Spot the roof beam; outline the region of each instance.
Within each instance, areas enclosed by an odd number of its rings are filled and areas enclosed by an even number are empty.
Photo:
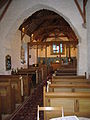
[[[74,0],[77,7],[83,20],[83,23],[86,24],[86,11],[85,7],[87,2],[87,0],[83,0],[83,12],[78,2],[78,0]]]
[[[40,21],[46,21],[46,20],[50,20],[50,19],[63,19],[61,16],[58,15],[49,15],[49,16],[44,16],[44,17],[42,17],[42,19],[38,17],[34,18],[31,19],[30,18],[27,19],[27,23],[26,20],[23,22],[23,27],[27,26],[27,24],[31,24],[33,22],[33,23],[38,24]],[[19,27],[21,28],[22,26]],[[30,19],[30,20],[29,20]]]
[[[53,41],[41,42],[31,42],[27,43],[30,45],[28,46],[41,45],[48,45],[46,46],[50,45],[63,43],[61,44],[72,44],[76,45],[77,43],[77,41],[63,41],[61,38],[61,41]]]
[[[2,14],[0,16],[0,21],[1,21],[7,10],[12,1],[13,0],[9,0],[6,6],[2,12]]]
[[[65,35],[57,35],[57,37],[68,37]],[[50,35],[52,36],[48,36],[48,38],[55,38],[55,35]]]
[[[85,24],[86,22],[86,11],[85,7],[87,3],[87,0],[83,0],[83,8],[84,20]]]

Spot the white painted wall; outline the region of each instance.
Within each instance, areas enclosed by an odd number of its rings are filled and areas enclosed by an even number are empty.
[[[79,33],[82,34],[80,41],[78,45],[78,73],[80,76],[83,72],[83,75],[86,71],[87,73],[87,30],[85,29],[79,28]]]
[[[29,58],[29,65],[36,64],[37,62],[36,49],[30,49],[29,54],[30,56],[31,54],[31,58]]]
[[[7,12],[4,17],[0,23],[0,43],[1,41],[0,48],[0,74],[6,73],[5,72],[5,62],[4,58],[7,53],[8,53],[12,54],[12,58],[13,58],[12,62],[13,66],[17,67],[20,61],[20,52],[20,39],[17,39],[21,37],[16,33],[16,32],[20,25],[23,21],[23,20],[31,15],[36,11],[44,8],[47,9],[52,10],[55,12],[56,12],[65,18],[67,21],[73,28],[78,36],[80,42],[78,46],[79,51],[78,56],[78,74],[84,74],[84,73],[87,69],[87,65],[84,63],[87,63],[87,48],[86,50],[87,42],[87,38],[86,36],[87,32],[82,26],[82,22],[83,22],[79,12],[74,2],[74,0],[13,0],[7,11]],[[15,43],[14,47],[10,46],[12,42],[10,41],[15,41],[19,41],[19,42],[15,42]],[[15,53],[14,49],[17,49],[17,53]],[[17,56],[19,56],[18,57],[14,57]],[[18,50],[17,48],[18,45]],[[17,37],[18,36],[20,37]],[[86,49],[83,49],[84,48]]]
[[[88,0],[87,9],[87,32],[88,30],[87,35],[87,46],[88,50],[87,48],[87,55],[88,53],[87,58],[87,77],[88,75],[90,79],[90,0]]]
[[[21,66],[21,62],[20,58],[21,52],[20,54],[21,48],[21,35],[19,30],[17,30],[15,34],[15,35],[11,41],[11,51],[12,55],[11,53],[12,57],[12,68],[17,69],[17,67],[20,68]]]

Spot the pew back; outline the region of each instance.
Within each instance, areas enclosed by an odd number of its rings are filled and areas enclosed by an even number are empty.
[[[49,86],[49,90],[47,91],[56,92],[90,92],[90,84],[84,83],[80,83],[82,84],[50,84]]]
[[[43,96],[44,94],[43,98],[44,97],[43,101],[44,99],[44,106],[57,106],[55,107],[63,106],[64,110],[64,114],[67,115],[75,115],[79,116],[90,117],[90,92],[73,92],[75,93],[71,92],[47,92],[46,93],[45,88],[44,86],[44,91]]]
[[[86,83],[90,84],[90,80],[84,79],[73,79],[75,78],[69,79],[57,79],[53,78],[51,81],[52,83],[59,84],[63,83],[66,84],[77,84],[81,83],[79,84]]]
[[[17,74],[22,75],[27,75],[27,74],[31,75],[35,73],[35,71],[39,68],[37,67],[32,67],[28,69],[22,69],[18,70]]]
[[[41,74],[40,73],[39,67],[31,67],[28,69],[22,69],[18,70],[17,75],[22,75],[23,76],[24,75],[33,76],[31,77],[35,76],[34,81],[32,77],[32,82],[34,82],[34,84],[39,83],[40,79],[39,79]]]
[[[5,85],[5,82],[9,82],[10,80],[12,89],[14,86],[15,90],[15,99],[16,103],[21,103],[22,100],[21,95],[21,83],[20,76],[14,75],[15,76],[11,75],[0,75],[0,83],[4,83]]]
[[[29,96],[31,91],[31,87],[30,89],[31,85],[30,87],[31,83],[32,79],[31,80],[32,76],[30,75],[22,75],[23,82],[24,86],[24,96]]]
[[[0,88],[1,100],[1,104],[2,102],[1,107],[2,108],[1,111],[3,113],[12,113],[14,111],[15,107],[15,89],[11,87],[11,83],[9,82],[1,83],[0,81]]]
[[[51,78],[58,79],[85,79],[85,76],[81,75],[82,76],[78,76],[74,75],[76,76],[54,76]]]

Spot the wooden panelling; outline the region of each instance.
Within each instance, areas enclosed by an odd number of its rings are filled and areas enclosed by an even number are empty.
[[[0,81],[0,88],[1,100],[1,104],[2,102],[1,107],[1,112],[4,113],[12,113],[14,111],[15,107],[15,89],[13,88],[11,88],[11,83],[10,82],[2,83]]]
[[[32,86],[30,85],[31,83],[32,78],[31,77],[33,76],[27,75],[22,75],[22,77],[24,84],[24,96],[29,96],[31,91],[31,88],[30,87]]]
[[[16,103],[21,103],[22,100],[21,95],[21,83],[20,76],[16,76],[15,74],[15,76],[9,75],[0,75],[0,83],[6,84],[5,83],[10,81],[11,83],[11,87],[15,89],[15,99]]]
[[[14,88],[15,88],[15,97],[16,103],[21,103],[22,101],[22,96],[21,89],[24,89],[23,90],[23,96],[29,96],[30,95],[30,91],[31,77],[33,76],[29,75],[0,75],[0,82],[4,82],[3,83],[11,81],[11,87]],[[22,78],[23,87],[24,88],[22,88],[21,84],[21,80]]]

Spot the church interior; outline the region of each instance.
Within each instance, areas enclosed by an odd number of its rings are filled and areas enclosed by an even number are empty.
[[[89,0],[54,0],[56,1],[48,0],[17,0],[19,1],[11,0],[0,0],[0,120],[90,120],[90,58],[90,39],[90,6],[89,8],[90,2]]]

